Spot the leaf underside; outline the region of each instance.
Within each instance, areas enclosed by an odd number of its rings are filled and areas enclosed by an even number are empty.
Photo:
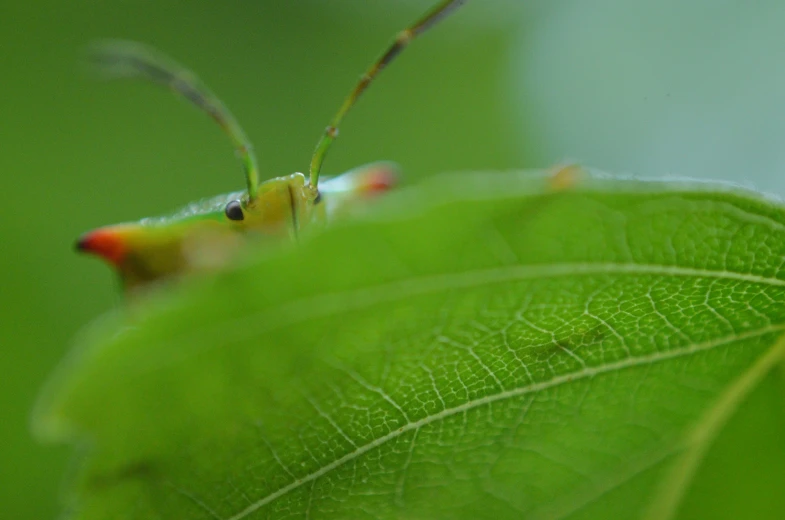
[[[749,193],[713,186],[591,178],[573,189],[550,191],[544,178],[531,173],[446,176],[389,199],[377,213],[333,228],[294,247],[259,255],[240,266],[94,324],[42,397],[36,418],[37,431],[50,438],[76,440],[86,451],[70,505],[76,518],[221,518],[669,518],[677,515],[711,444],[745,398],[782,358],[785,323],[785,213],[780,205]]]

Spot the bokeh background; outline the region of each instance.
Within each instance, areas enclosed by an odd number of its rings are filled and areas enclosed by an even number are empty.
[[[49,519],[58,516],[58,496],[70,460],[70,448],[40,445],[29,433],[29,416],[39,389],[84,325],[121,301],[109,268],[73,253],[73,241],[81,232],[100,225],[164,213],[194,199],[243,187],[242,173],[225,137],[206,117],[160,89],[134,82],[102,83],[91,79],[79,62],[86,45],[99,38],[127,38],[153,44],[195,70],[232,109],[255,144],[266,177],[306,169],[316,139],[356,79],[392,36],[433,2],[424,0],[233,0],[76,2],[0,0],[0,201],[2,205],[2,245],[0,249],[0,517]],[[569,159],[608,171],[649,176],[667,175],[730,180],[785,195],[785,4],[777,1],[679,0],[488,0],[472,2],[405,52],[381,77],[350,115],[324,169],[332,174],[375,159],[393,159],[403,166],[407,184],[440,172],[541,167]],[[771,404],[759,403],[748,414],[767,415]]]

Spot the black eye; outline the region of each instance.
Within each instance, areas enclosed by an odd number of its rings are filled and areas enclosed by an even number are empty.
[[[225,210],[225,214],[228,219],[235,221],[240,221],[244,220],[244,214],[239,200],[233,200],[226,205]]]

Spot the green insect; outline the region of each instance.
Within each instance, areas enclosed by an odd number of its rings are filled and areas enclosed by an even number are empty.
[[[85,234],[77,242],[76,249],[102,257],[116,270],[125,289],[131,291],[186,274],[214,269],[226,264],[249,239],[266,240],[296,239],[302,230],[328,222],[357,202],[389,189],[395,184],[396,166],[385,162],[366,165],[320,183],[320,171],[328,150],[338,134],[338,128],[346,114],[378,74],[415,38],[433,26],[463,4],[466,0],[443,0],[415,23],[402,31],[376,62],[368,69],[343,103],[319,140],[311,160],[308,180],[301,172],[260,182],[256,158],[242,128],[223,104],[194,74],[152,49],[133,42],[114,42],[99,46],[92,55],[96,65],[110,77],[141,77],[163,85],[183,96],[210,116],[230,138],[243,164],[247,190],[219,196],[190,204],[172,215],[104,227]]]

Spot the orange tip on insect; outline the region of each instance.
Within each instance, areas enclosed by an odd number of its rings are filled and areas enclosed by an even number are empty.
[[[119,266],[126,255],[127,247],[127,241],[119,229],[114,228],[101,228],[87,233],[78,239],[75,246],[78,251],[89,253],[100,257],[104,259],[115,266]]]
[[[76,242],[76,249],[103,258],[117,271],[125,289],[129,291],[189,273],[211,271],[229,263],[245,242],[289,239],[298,240],[309,227],[321,225],[351,213],[355,204],[388,191],[397,184],[397,166],[387,162],[373,163],[356,168],[337,177],[320,179],[321,167],[347,113],[375,78],[417,36],[426,31],[463,4],[465,0],[440,0],[434,7],[399,34],[386,50],[367,70],[344,101],[318,141],[310,162],[308,177],[298,172],[261,182],[257,159],[243,129],[225,106],[195,74],[154,49],[138,43],[115,41],[96,46],[92,54],[93,63],[110,78],[142,78],[162,85],[183,97],[212,118],[229,137],[243,165],[247,190],[193,202],[171,216],[141,220],[137,223],[104,227],[84,235]],[[319,259],[314,259],[313,268],[319,270]]]
[[[362,181],[360,189],[365,195],[376,195],[387,191],[394,187],[398,181],[398,177],[396,168],[383,164],[376,168],[372,169],[366,172]]]
[[[578,164],[572,163],[568,163],[554,166],[550,169],[548,183],[549,188],[554,192],[569,190],[580,184],[581,180],[585,173],[583,168]]]

